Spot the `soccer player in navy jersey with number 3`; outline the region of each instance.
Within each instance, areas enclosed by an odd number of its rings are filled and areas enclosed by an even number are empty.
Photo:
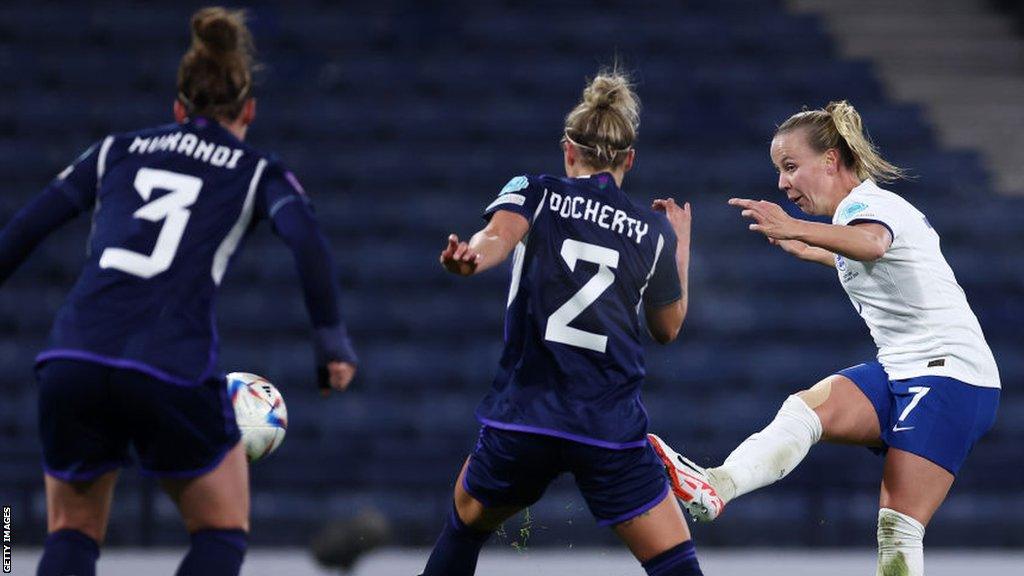
[[[685,317],[690,223],[689,205],[678,207],[673,200],[655,200],[654,211],[633,202],[621,189],[624,175],[633,165],[639,106],[626,77],[614,71],[598,75],[585,90],[582,101],[566,118],[563,149],[567,177],[522,176],[512,179],[484,212],[489,224],[466,244],[453,235],[439,259],[446,269],[459,275],[477,274],[502,262],[515,250],[505,326],[505,347],[494,384],[476,412],[482,426],[478,442],[456,482],[453,508],[424,570],[424,576],[473,575],[481,546],[504,520],[540,499],[550,482],[563,472],[572,473],[589,509],[601,525],[612,526],[651,576],[701,575],[689,532],[677,501],[671,497],[661,462],[646,441],[647,417],[638,392],[645,376],[639,312],[643,307],[649,331],[660,344],[674,341]]]
[[[340,315],[334,269],[326,241],[318,231],[310,203],[297,181],[279,162],[242,143],[256,110],[252,90],[252,40],[242,12],[207,7],[192,16],[192,45],[180,63],[174,124],[104,138],[78,159],[8,223],[0,234],[0,282],[4,281],[48,233],[90,208],[93,220],[84,269],[57,316],[47,349],[38,356],[39,420],[43,445],[49,533],[38,569],[39,576],[92,576],[106,530],[119,468],[128,462],[128,445],[134,445],[142,472],[157,476],[179,508],[192,544],[177,575],[238,575],[246,549],[249,518],[248,467],[223,376],[217,369],[217,336],[213,308],[216,292],[244,237],[258,220],[266,218],[294,253],[315,332],[319,384],[325,392],[345,389],[355,373],[356,359]]]

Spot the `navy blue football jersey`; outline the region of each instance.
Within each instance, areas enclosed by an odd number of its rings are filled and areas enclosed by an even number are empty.
[[[201,118],[182,124],[171,124],[127,134],[108,136],[61,173],[50,186],[60,191],[82,211],[94,209],[85,267],[55,319],[48,348],[36,359],[41,362],[53,358],[74,358],[141,370],[167,381],[184,384],[200,382],[215,371],[218,346],[213,304],[215,293],[246,234],[256,222],[293,203],[309,209],[307,198],[293,176],[276,161],[243,143],[216,122]]]
[[[675,260],[676,238],[665,216],[635,203],[618,187],[610,174],[603,173],[583,178],[561,178],[550,176],[522,176],[512,179],[485,212],[487,219],[500,209],[515,212],[530,221],[529,232],[515,250],[505,323],[505,346],[492,388],[476,411],[481,423],[502,429],[545,434],[612,449],[644,446],[648,419],[639,394],[645,373],[639,316],[642,306],[660,307],[680,299],[681,291]]]

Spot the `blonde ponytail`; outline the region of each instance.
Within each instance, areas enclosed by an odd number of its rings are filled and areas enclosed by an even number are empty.
[[[603,70],[593,78],[585,89],[580,103],[566,116],[564,132],[565,139],[579,150],[585,163],[594,168],[616,168],[624,162],[638,135],[640,102],[633,90],[629,76],[617,69]]]
[[[838,149],[843,165],[852,170],[860,180],[871,179],[884,183],[907,177],[905,170],[890,163],[883,158],[865,133],[860,115],[846,100],[830,102],[824,109],[806,110],[793,115],[777,128],[776,135],[802,128],[807,129],[807,141],[811,148],[820,153],[833,148]]]

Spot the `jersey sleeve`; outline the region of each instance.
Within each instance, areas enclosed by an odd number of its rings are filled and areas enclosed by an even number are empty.
[[[839,225],[853,225],[865,223],[875,223],[887,227],[894,242],[902,228],[902,220],[899,208],[891,201],[883,197],[875,195],[860,194],[848,196],[838,207],[833,223]]]
[[[257,208],[260,218],[269,220],[276,231],[275,216],[289,204],[296,203],[303,209],[313,212],[313,205],[301,184],[292,172],[278,162],[272,162],[268,167],[260,187],[260,193],[257,199]]]
[[[89,210],[95,201],[100,178],[105,167],[101,165],[106,161],[106,153],[110,147],[114,137],[108,137],[104,141],[94,144],[83,153],[51,181],[50,186],[62,194],[81,211]]]
[[[302,287],[306,306],[314,329],[314,345],[317,363],[320,368],[333,361],[357,363],[358,359],[342,318],[336,269],[327,240],[321,232],[313,211],[313,205],[295,176],[278,164],[273,164],[261,184],[258,206],[260,215],[270,220],[274,232],[287,244],[293,255]]]
[[[523,175],[514,177],[502,188],[497,197],[485,209],[483,215],[484,219],[489,221],[496,211],[505,210],[519,214],[531,222],[543,197],[543,187],[537,182],[535,177]]]
[[[47,235],[92,206],[95,202],[98,179],[102,169],[98,164],[103,156],[101,151],[107,149],[112,136],[103,142],[93,145],[49,183],[46,188],[13,216],[0,230],[0,285],[11,275]]]
[[[677,237],[666,224],[655,241],[657,255],[643,298],[645,306],[656,308],[670,304],[680,299],[682,294],[675,256],[677,244]]]

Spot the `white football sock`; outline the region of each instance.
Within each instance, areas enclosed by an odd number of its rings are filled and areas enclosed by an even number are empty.
[[[876,576],[924,576],[923,548],[924,526],[911,517],[888,508],[881,508],[878,517],[878,564]]]
[[[773,421],[765,428],[749,437],[734,450],[720,467],[708,469],[709,480],[725,503],[736,497],[778,481],[798,465],[807,454],[811,446],[822,437],[822,425],[817,415],[799,396],[791,395],[786,399]]]

